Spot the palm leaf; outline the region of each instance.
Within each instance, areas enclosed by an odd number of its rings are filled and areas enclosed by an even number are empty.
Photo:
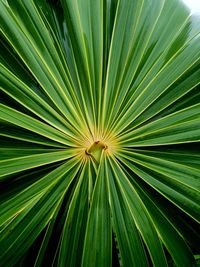
[[[180,0],[68,0],[52,1],[0,0],[0,163],[0,261],[2,266],[124,266],[174,266],[187,267],[197,265],[200,239],[199,231],[200,213],[200,159],[199,152],[200,130],[200,16],[191,15],[187,7]]]

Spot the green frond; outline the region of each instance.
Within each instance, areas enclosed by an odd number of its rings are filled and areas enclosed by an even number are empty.
[[[198,265],[200,250],[199,224],[200,220],[200,37],[200,15],[191,13],[181,0],[18,0],[0,0],[0,266],[66,267],[112,267],[165,266],[192,267]]]

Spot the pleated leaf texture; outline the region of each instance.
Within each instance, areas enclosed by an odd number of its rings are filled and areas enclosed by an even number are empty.
[[[191,15],[189,10],[180,0],[67,0],[55,1],[33,0],[0,0],[0,210],[0,266],[5,267],[31,266],[86,267],[145,267],[149,266],[162,267],[169,266],[188,267],[197,266],[200,250],[200,144],[200,16]]]

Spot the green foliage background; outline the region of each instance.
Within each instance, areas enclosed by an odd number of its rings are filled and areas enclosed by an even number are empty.
[[[33,0],[0,0],[0,211],[0,267],[17,266],[72,266],[94,267],[113,266],[135,267],[150,266],[177,266],[184,267],[197,266],[200,252],[200,193],[200,84],[200,16],[191,16],[189,10],[179,0],[69,0],[55,1]]]

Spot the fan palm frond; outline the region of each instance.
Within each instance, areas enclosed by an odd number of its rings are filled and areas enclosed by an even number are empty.
[[[200,17],[192,15],[180,0],[67,0],[55,1],[33,0],[0,0],[0,25],[1,29],[0,50],[0,213],[0,265],[8,267],[17,266],[72,266],[94,267],[111,266],[175,266],[184,267],[195,266],[200,250],[200,233],[199,229],[200,213],[200,153]]]

